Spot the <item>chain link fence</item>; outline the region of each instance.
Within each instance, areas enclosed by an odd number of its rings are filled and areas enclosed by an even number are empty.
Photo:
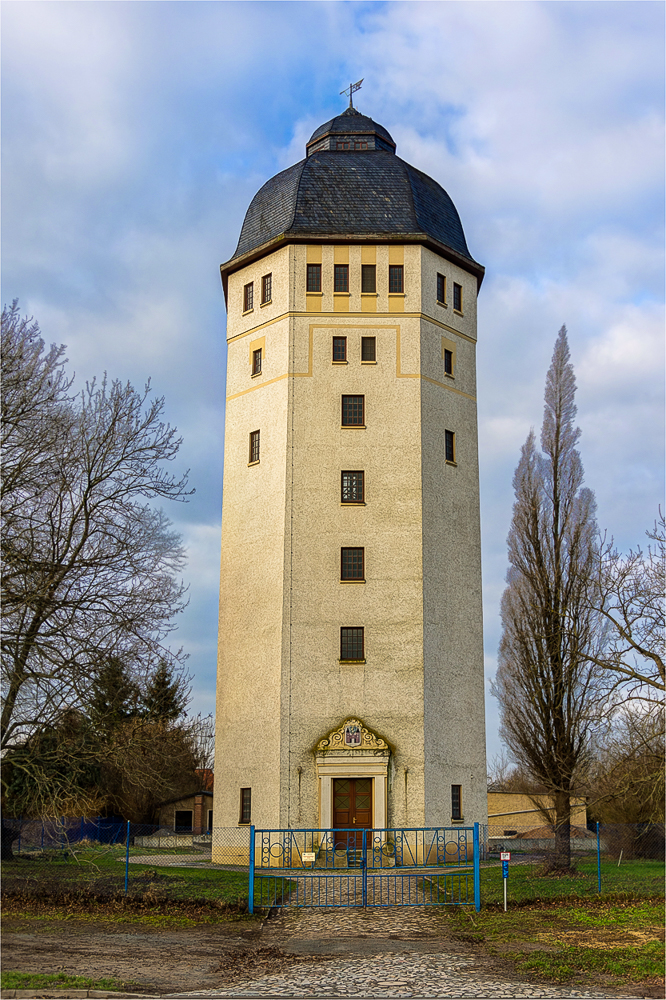
[[[569,863],[563,865],[562,853],[557,849],[554,828],[548,824],[517,831],[506,823],[502,826],[487,826],[482,829],[482,857],[481,890],[483,904],[500,903],[503,895],[502,854],[510,853],[510,858],[507,890],[509,899],[518,902],[549,899],[568,896],[588,897],[605,893],[663,897],[665,842],[663,826],[655,823],[633,824],[589,824],[585,827],[571,825],[569,844]]]
[[[224,906],[244,913],[248,905],[249,827],[220,828],[199,835],[182,829],[136,824],[103,818],[88,819],[79,817],[53,820],[3,820],[3,898],[48,901],[52,904],[120,900],[140,901],[162,909],[171,905]]]

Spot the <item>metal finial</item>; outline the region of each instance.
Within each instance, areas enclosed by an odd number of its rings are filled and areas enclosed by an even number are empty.
[[[339,93],[342,94],[349,95],[349,108],[353,110],[353,104],[352,95],[361,88],[362,83],[364,78],[360,78],[362,79],[355,83],[350,83],[350,86]]]

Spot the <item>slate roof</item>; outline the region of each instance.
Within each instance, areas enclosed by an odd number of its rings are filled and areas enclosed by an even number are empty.
[[[389,132],[385,128],[368,117],[362,115],[357,109],[348,108],[345,112],[319,127],[314,131],[307,144],[306,148],[320,138],[328,133],[375,133],[386,139],[395,149],[395,143]]]
[[[371,148],[361,151],[344,151],[318,148],[301,161],[271,178],[254,197],[247,211],[235,254],[221,269],[225,288],[228,274],[250,257],[255,258],[265,252],[272,252],[274,241],[355,240],[434,242],[436,250],[450,249],[454,259],[482,279],[484,269],[471,257],[458,213],[450,197],[437,182],[387,149]],[[352,108],[314,131],[308,146],[329,132],[377,133],[393,144],[390,134],[381,126]]]

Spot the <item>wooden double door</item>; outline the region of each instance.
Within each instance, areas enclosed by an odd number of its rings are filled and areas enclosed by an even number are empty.
[[[372,778],[336,778],[333,783],[333,828],[339,830],[354,831],[354,833],[342,835],[336,838],[336,847],[353,847],[360,848],[362,844],[362,829],[372,829]]]

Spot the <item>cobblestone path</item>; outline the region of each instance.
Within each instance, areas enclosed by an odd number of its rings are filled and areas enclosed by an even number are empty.
[[[329,961],[307,969],[295,968],[286,973],[236,984],[231,987],[193,993],[172,994],[171,998],[217,998],[290,997],[343,998],[351,997],[384,998],[485,998],[515,1000],[558,1000],[586,998],[597,1000],[620,1000],[615,994],[590,990],[585,991],[504,981],[482,975],[474,970],[474,960],[446,954],[381,954],[373,957]],[[621,1000],[639,1000],[624,996]]]

